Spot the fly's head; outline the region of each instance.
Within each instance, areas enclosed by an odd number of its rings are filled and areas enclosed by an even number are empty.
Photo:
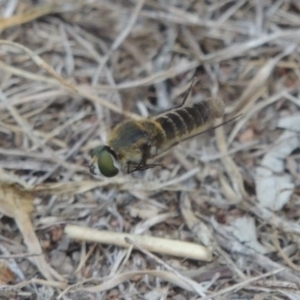
[[[106,177],[113,177],[117,175],[119,173],[120,169],[120,164],[117,156],[114,150],[113,150],[108,146],[98,146],[91,151],[91,161],[89,167],[90,172],[94,175],[99,175],[101,174]]]

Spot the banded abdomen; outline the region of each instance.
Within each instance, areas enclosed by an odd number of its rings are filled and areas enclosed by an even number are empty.
[[[159,115],[155,117],[155,121],[159,123],[161,127],[164,132],[165,140],[165,144],[171,143],[177,141],[179,141],[191,135],[195,134],[204,130],[209,126],[214,119],[222,116],[224,112],[224,104],[222,101],[214,99],[211,99],[196,103],[191,106],[182,107],[166,113]]]

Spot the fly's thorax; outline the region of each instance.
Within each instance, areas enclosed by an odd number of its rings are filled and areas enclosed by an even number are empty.
[[[162,136],[161,129],[157,126],[156,122],[150,119],[146,119],[144,120],[132,120],[126,121],[120,124],[114,128],[109,137],[108,142],[109,147],[114,150],[117,156],[119,161],[122,168],[125,168],[129,163],[138,164],[142,161],[142,159],[149,156],[153,150],[152,147],[156,148],[158,144],[162,142],[163,138]],[[150,147],[150,153],[148,152]]]
[[[142,122],[137,120],[129,120],[120,124],[113,129],[110,134],[108,140],[108,145],[112,148],[117,152],[121,149],[130,147],[145,140],[147,138],[145,130],[142,125]]]

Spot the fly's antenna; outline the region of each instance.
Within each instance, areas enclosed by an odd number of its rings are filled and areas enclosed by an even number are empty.
[[[194,76],[190,85],[188,89],[184,95],[184,97],[182,103],[176,106],[165,110],[158,113],[153,114],[151,117],[157,117],[155,116],[166,114],[167,112],[175,110],[179,108],[183,107],[187,99],[191,92],[192,88],[195,84],[198,79],[198,77],[196,76]]]
[[[194,76],[190,85],[188,89],[185,94],[182,102],[179,106],[175,107],[175,109],[178,108],[183,107],[187,99],[191,92],[192,88],[195,84],[197,82],[198,78],[197,76]]]

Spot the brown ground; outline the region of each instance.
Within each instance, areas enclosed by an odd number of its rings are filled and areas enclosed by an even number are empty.
[[[1,0],[0,5],[0,180],[0,299],[177,299],[254,299],[300,299],[300,250],[300,207],[299,76],[300,6],[298,1],[245,0],[169,1],[165,0],[105,1],[79,1]],[[127,117],[146,116],[179,104],[195,75],[198,79],[188,101],[198,101],[210,96],[224,100],[226,107],[223,122],[241,113],[240,117],[225,125],[179,145],[159,160],[165,166],[108,179],[93,176],[88,172],[89,151],[106,140],[110,127]],[[130,233],[127,240],[116,233]],[[152,236],[164,239],[151,241]]]

